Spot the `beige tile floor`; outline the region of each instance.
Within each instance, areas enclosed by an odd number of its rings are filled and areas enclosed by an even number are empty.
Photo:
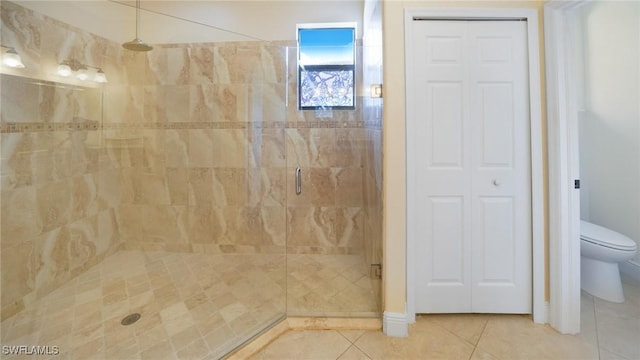
[[[214,255],[156,252],[121,251],[115,254],[16,315],[2,322],[2,346],[22,345],[59,346],[61,355],[51,359],[216,359],[265,327],[281,318],[285,311],[285,266],[284,255]],[[124,326],[120,324],[122,318],[133,311],[143,315],[135,324]],[[34,356],[8,356],[0,355],[2,359],[23,358],[35,359]]]
[[[393,338],[384,336],[380,331],[340,331],[330,330],[308,331],[289,331],[256,354],[253,359],[413,359],[606,359],[635,360],[640,359],[640,286],[625,278],[624,283],[626,302],[622,304],[609,303],[583,293],[581,310],[582,332],[578,336],[560,335],[549,327],[532,323],[527,315],[422,315],[410,328],[409,338]]]
[[[236,255],[230,254],[218,255],[158,252],[120,251],[16,315],[2,322],[2,345],[40,345],[59,346],[61,354],[58,359],[217,359],[286,314],[285,289],[288,280],[289,292],[286,300],[289,304],[290,315],[323,316],[378,316],[378,306],[363,257],[348,255],[288,255],[285,265],[285,255],[261,254]],[[127,327],[119,324],[123,317],[134,312],[142,313],[141,320]]]
[[[283,255],[214,255],[124,251],[114,255],[15,316],[2,322],[2,345],[47,345],[60,347],[61,354],[53,359],[216,359],[268,324],[278,320],[284,313],[285,272]],[[390,338],[377,331],[293,331],[286,333],[256,355],[256,359],[412,359],[439,358],[482,359],[640,359],[640,286],[624,278],[626,302],[622,304],[609,303],[582,293],[582,333],[578,336],[561,336],[548,327],[534,324],[525,316],[473,315],[442,315],[422,316],[410,329],[410,337],[405,339]],[[287,300],[296,312],[332,313],[334,309],[324,305],[317,297],[353,315],[375,312],[377,304],[370,298],[366,270],[358,257],[307,256],[289,255],[288,280],[292,288]],[[122,318],[133,311],[143,313],[141,320],[127,328],[119,324]],[[363,300],[350,305],[344,300],[350,297]],[[3,359],[40,357],[3,356]]]
[[[375,317],[380,315],[378,300],[380,296],[374,293],[371,277],[362,255],[318,255],[288,254],[287,259],[287,312],[288,316],[353,317]]]

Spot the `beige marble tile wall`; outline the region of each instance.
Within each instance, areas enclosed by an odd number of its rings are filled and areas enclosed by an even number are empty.
[[[24,69],[14,70],[13,75],[1,74],[0,170],[1,198],[1,286],[2,320],[18,312],[31,302],[45,295],[84,271],[118,249],[120,242],[115,214],[118,203],[119,169],[101,146],[101,89],[57,84],[47,80],[58,80],[52,75],[58,62],[72,55],[83,62],[113,68],[113,58],[109,56],[109,44],[107,40],[80,31],[6,1],[0,2],[2,21],[1,34],[3,44],[16,47],[26,65]]]
[[[363,254],[364,231],[366,214],[364,209],[365,195],[364,189],[366,137],[362,112],[363,96],[357,96],[356,110],[350,111],[303,111],[297,110],[297,78],[296,47],[289,47],[288,76],[288,92],[286,141],[287,159],[287,186],[288,254]],[[357,81],[356,94],[362,94],[362,47],[357,46],[356,77]],[[302,169],[302,193],[297,196],[295,192],[294,173],[297,166]]]
[[[257,42],[240,43],[196,44],[158,46],[153,52],[133,54],[125,60],[129,81],[119,88],[109,85],[106,97],[106,122],[113,125],[105,133],[106,140],[129,149],[128,163],[123,163],[123,199],[119,216],[122,233],[127,249],[143,249],[221,253],[252,252],[282,252],[287,233],[290,253],[362,254],[364,231],[364,168],[366,137],[361,110],[328,112],[296,111],[295,51],[289,48],[289,74],[286,73],[287,47]],[[303,194],[295,196],[293,172],[298,165],[303,169]]]
[[[123,57],[127,81],[119,85],[110,84],[106,93],[106,142],[123,154],[121,186],[123,194],[118,218],[126,249],[181,251],[213,253],[285,253],[285,181],[285,49],[280,46],[257,42],[157,45],[150,53],[128,53]]]
[[[125,248],[218,253],[260,252],[283,252],[288,233],[288,252],[319,254],[363,254],[365,231],[376,232],[369,222],[379,219],[366,208],[367,199],[376,195],[367,191],[367,146],[377,146],[369,137],[361,110],[325,112],[295,110],[295,48],[257,42],[167,45],[158,45],[149,53],[128,53],[115,44],[3,1],[3,39],[11,40],[26,64],[25,77],[59,81],[52,74],[58,62],[69,57],[104,68],[110,80],[104,91],[104,112],[101,127],[93,130],[88,122],[83,129],[51,128],[51,137],[68,136],[68,142],[51,141],[52,146],[80,146],[64,152],[68,166],[80,169],[50,184],[36,184],[23,180],[15,190],[5,186],[11,168],[35,168],[25,158],[25,151],[5,152],[5,144],[16,144],[29,126],[22,125],[2,139],[3,181],[3,258],[22,259],[2,261],[17,277],[3,276],[3,285],[16,287],[3,292],[3,319],[8,305],[7,316],[19,309],[26,298],[36,296],[38,266],[54,273],[41,289],[47,289],[100,259],[108,245],[101,244],[87,250],[80,245],[107,239],[113,244],[123,241]],[[43,234],[42,217],[61,219],[46,231],[48,241],[41,252],[61,252],[70,260],[66,263],[38,260],[36,236]],[[74,191],[89,188],[77,199],[90,199],[88,209],[79,212],[92,220],[74,218]],[[293,170],[297,165],[303,169],[304,194],[296,197],[293,185]],[[7,242],[13,249],[5,251],[4,231],[18,231],[25,241]],[[68,102],[56,106],[55,114],[65,123]],[[68,230],[69,225],[80,220],[88,222],[79,233]],[[46,210],[39,210],[39,190],[48,196]],[[30,136],[26,143],[47,144]],[[82,160],[96,165],[77,166]],[[72,258],[72,250],[82,255]],[[12,230],[5,221],[19,228]]]

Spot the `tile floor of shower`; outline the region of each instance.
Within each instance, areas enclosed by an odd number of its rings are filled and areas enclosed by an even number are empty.
[[[217,359],[264,328],[282,318],[287,310],[289,316],[379,316],[378,305],[372,289],[369,273],[361,255],[287,255],[287,264],[283,254],[233,255],[212,255],[185,253],[122,251],[109,257],[102,262],[2,323],[2,342],[4,346],[20,345],[57,346],[60,351],[60,355],[40,358],[74,359]],[[120,321],[130,313],[141,313],[141,319],[125,327]],[[3,359],[25,358],[24,354],[3,357]]]

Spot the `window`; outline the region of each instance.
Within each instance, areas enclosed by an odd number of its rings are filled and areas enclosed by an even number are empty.
[[[298,108],[302,110],[331,109],[355,110],[355,49],[356,23],[330,23],[328,24],[303,24],[297,26],[298,52]]]

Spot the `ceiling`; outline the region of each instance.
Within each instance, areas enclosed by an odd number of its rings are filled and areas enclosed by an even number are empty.
[[[246,1],[242,0],[194,1],[170,0],[141,0],[140,25],[139,38],[151,44],[255,40],[295,40],[295,27],[297,23],[332,22],[358,22],[358,34],[361,34],[364,0],[258,0]],[[63,22],[120,43],[132,40],[135,36],[136,26],[135,1],[105,0],[68,1],[52,0],[22,0],[15,3]]]

